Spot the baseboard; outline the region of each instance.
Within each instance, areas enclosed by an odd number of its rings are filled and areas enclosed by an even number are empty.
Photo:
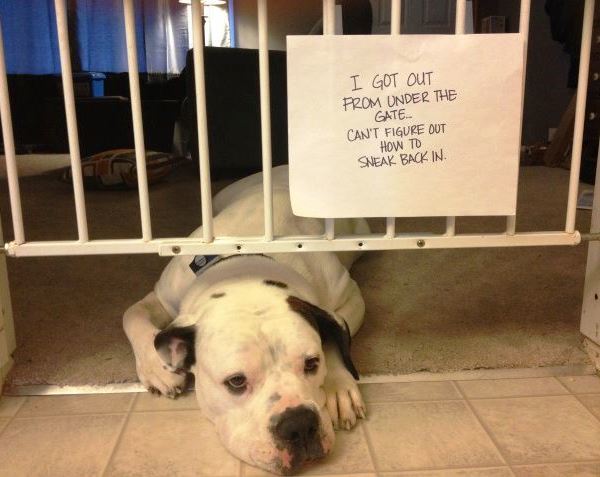
[[[584,347],[596,369],[596,373],[600,372],[600,345],[594,342],[588,338],[584,338]]]
[[[2,391],[5,379],[12,368],[14,364],[14,360],[9,355],[8,359],[9,360],[3,364],[5,365],[0,366],[0,396],[2,393]]]

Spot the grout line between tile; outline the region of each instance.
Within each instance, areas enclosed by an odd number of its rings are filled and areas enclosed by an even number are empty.
[[[561,398],[567,398],[573,396],[571,395],[563,394],[559,394],[555,395],[549,394],[551,395],[527,395],[509,396],[489,397],[483,398],[475,397],[467,398],[465,399],[480,401],[509,400],[507,399],[513,400],[517,400],[539,398],[552,398],[556,397]]]
[[[549,465],[565,465],[588,464],[599,464],[600,466],[600,461],[596,460],[582,460],[580,461],[575,461],[557,462],[535,463],[529,463],[515,464],[512,466],[516,468],[525,467],[541,467]]]
[[[456,389],[463,397],[465,403],[484,431],[488,436],[496,449],[501,459],[506,466],[508,466],[512,473],[512,468],[507,458],[503,453],[499,444],[487,426],[476,411],[469,400],[466,395],[460,387],[454,380],[452,383]]]
[[[574,395],[579,394],[583,395],[588,394],[596,394],[600,393],[600,390],[584,391],[580,391],[578,392],[570,389],[568,385],[562,380],[558,378],[563,378],[566,382],[566,378],[573,377],[585,377],[583,376],[573,375],[575,376],[558,376],[554,378],[564,387],[569,391],[569,393]]]
[[[118,447],[121,441],[124,430],[127,424],[132,413],[135,401],[138,399],[138,395],[135,395],[130,401],[127,413],[124,418],[118,433],[114,442],[113,446],[100,475],[103,476],[105,475],[112,461]]]
[[[404,469],[380,471],[378,473],[383,476],[392,474],[396,475],[406,473],[438,472],[446,471],[451,470],[476,470],[487,469],[504,468],[508,469],[514,476],[514,473],[508,464],[499,464],[495,465],[481,466],[482,465],[470,466],[460,465],[452,466],[452,465],[440,467],[424,467],[420,468]]]
[[[454,379],[451,381],[457,382],[484,381],[500,381],[509,380],[513,381],[522,380],[529,380],[549,378],[553,378],[560,383],[560,381],[557,376],[551,375],[534,375],[530,376],[521,376],[507,377],[503,376],[493,377],[489,377],[474,379]],[[587,376],[586,374],[581,376]],[[558,377],[563,377],[562,375]]]
[[[24,421],[37,420],[54,419],[61,418],[82,417],[86,416],[90,417],[101,416],[122,416],[126,415],[129,411],[124,411],[120,412],[109,412],[97,413],[75,414],[62,414],[50,415],[28,416],[15,416],[13,420]]]
[[[21,420],[28,419],[49,418],[77,416],[97,416],[126,414],[130,411],[125,410],[123,411],[100,411],[78,412],[69,412],[53,414],[45,414],[27,415],[15,416],[16,418]]]
[[[552,393],[550,394],[516,395],[491,396],[483,397],[469,397],[468,399],[484,400],[507,399],[529,398],[536,397],[562,397],[570,395],[565,393],[557,394]],[[404,403],[430,403],[454,401],[462,401],[466,398],[460,397],[459,398],[437,399],[433,400],[429,399],[419,399],[401,400],[403,399],[384,401],[369,401],[365,403],[368,404]],[[589,393],[592,394],[599,394],[597,393]]]
[[[363,420],[363,424],[360,427],[366,442],[369,453],[375,474],[379,475],[380,470],[379,469],[379,465],[374,451],[374,447],[369,433],[367,424],[368,420],[368,416],[367,419]]]
[[[592,416],[594,420],[600,424],[600,418],[597,417],[587,406],[580,398],[581,397],[577,394],[573,394],[573,397],[577,400],[579,404],[581,404],[588,413]]]
[[[202,409],[179,409],[175,410],[165,409],[159,410],[161,409],[157,409],[155,410],[145,410],[131,411],[131,414],[139,415],[142,414],[152,414],[169,413],[176,412],[174,413],[197,412],[195,413],[200,412],[204,417],[204,415],[201,410]]]
[[[363,472],[356,472],[358,473],[377,472],[377,466],[375,462],[375,457],[372,451],[372,444],[369,437],[367,436],[366,429],[365,419],[360,419],[360,425],[357,425],[359,428],[367,445],[370,461],[371,459],[372,470]],[[356,433],[356,427],[354,431]]]
[[[573,394],[570,390],[558,377],[554,376],[551,377],[564,389],[570,394]]]
[[[460,396],[459,398],[437,399],[412,399],[406,400],[400,399],[376,401],[364,401],[368,405],[375,405],[401,403],[434,403],[438,402],[459,401],[463,400]]]
[[[504,468],[508,469],[510,473],[514,476],[515,475],[508,465],[500,465],[493,466],[484,466],[466,467],[462,466],[456,467],[439,467],[418,469],[404,470],[396,470],[382,471],[378,473],[378,477],[384,477],[392,475],[404,474],[405,472],[408,477],[412,474],[418,474],[422,472],[441,472],[449,470],[488,470],[493,469]]]
[[[175,409],[150,409],[134,410],[130,411],[135,414],[146,413],[150,413],[171,412],[175,412],[196,411],[201,411],[201,409],[199,408],[177,408]]]
[[[27,397],[26,397],[20,404],[15,412],[12,417],[17,417],[17,416],[21,411],[26,403],[31,398]]]
[[[9,419],[5,426],[1,429],[0,430],[0,436],[5,432],[16,417],[24,405],[25,403],[29,398],[25,398],[17,408],[17,409],[13,415],[9,417]]]

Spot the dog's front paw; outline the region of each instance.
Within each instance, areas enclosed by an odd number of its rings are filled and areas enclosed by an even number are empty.
[[[184,370],[180,370],[174,369],[163,361],[155,350],[151,349],[139,356],[136,353],[136,370],[141,383],[153,394],[162,394],[170,398],[175,398],[185,390],[187,374]]]
[[[326,376],[324,385],[324,389],[326,396],[326,405],[335,429],[344,429],[349,430],[354,427],[358,418],[366,418],[366,407],[362,398],[360,391],[356,382],[350,373],[344,369],[340,369],[333,373]]]

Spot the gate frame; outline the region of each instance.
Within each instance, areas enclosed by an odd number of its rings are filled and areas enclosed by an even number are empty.
[[[589,242],[582,305],[580,328],[581,333],[584,335],[584,346],[597,370],[600,371],[600,241],[595,240]],[[600,234],[600,168],[597,163],[595,181],[590,234]],[[600,148],[599,146],[598,161],[600,161]]]

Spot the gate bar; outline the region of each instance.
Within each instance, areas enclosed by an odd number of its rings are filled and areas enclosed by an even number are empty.
[[[74,94],[72,71],[71,65],[66,6],[65,0],[55,0],[58,38],[63,90],[70,156],[77,222],[79,242],[87,242],[89,238],[88,233],[82,172]]]
[[[456,0],[455,23],[455,35],[461,35],[465,34],[466,6],[466,0]],[[454,236],[456,232],[456,217],[452,216],[446,216],[446,227],[445,236]]]
[[[16,161],[13,128],[5,60],[4,47],[1,24],[0,25],[0,117],[2,125],[2,131],[6,164],[12,219],[15,241],[18,244],[25,242],[22,210],[17,166]]]
[[[331,35],[335,34],[335,0],[323,0],[323,35]]]
[[[391,0],[391,35],[399,35],[401,27],[401,0]]]
[[[202,218],[203,238],[206,243],[214,241],[211,186],[209,152],[209,146],[207,122],[205,78],[204,57],[203,18],[203,6],[200,0],[191,0],[192,16],[193,42],[194,77],[195,83],[199,157],[201,202],[202,210]]]
[[[523,68],[521,99],[519,135],[518,143],[519,151],[520,151],[522,140],[523,121],[525,94],[528,49],[528,42],[530,18],[530,8],[531,0],[521,0],[520,4],[519,27],[519,34],[523,42],[524,47]],[[513,236],[516,232],[516,213],[515,215],[506,216],[506,233]]]
[[[576,96],[575,124],[574,128],[569,187],[567,211],[565,231],[571,234],[575,229],[576,211],[579,181],[581,159],[583,138],[588,80],[591,46],[594,11],[594,0],[585,0],[584,10],[580,56],[579,63],[578,84]]]
[[[514,235],[516,232],[516,215],[506,216],[506,233],[510,235]]]
[[[144,241],[151,240],[152,236],[146,162],[146,157],[140,91],[135,25],[133,0],[123,0],[124,11],[127,55],[130,92],[135,150],[138,188],[142,231],[142,237]]]
[[[323,35],[335,35],[335,0],[323,0]],[[331,218],[325,218],[325,235],[328,240],[333,240],[335,237],[335,219]]]
[[[391,0],[391,20],[390,31],[391,35],[399,35],[401,26],[401,0]],[[385,238],[393,238],[395,235],[395,217],[386,217],[386,229]]]
[[[452,237],[436,234],[404,234],[389,240],[380,235],[373,234],[362,236],[341,236],[330,242],[314,236],[276,237],[271,243],[270,253],[291,252],[304,252],[408,249],[412,250],[450,248],[474,248],[528,246],[573,246],[581,243],[581,235],[577,231],[572,234],[561,231],[552,232],[526,232],[509,235],[504,233],[496,234],[460,234]],[[264,252],[264,243],[262,235],[250,237],[218,237],[211,243],[204,242],[202,238],[175,238],[155,239],[145,242],[140,239],[96,240],[80,243],[76,241],[30,242],[20,245],[10,242],[6,247],[6,254],[17,257],[114,254],[131,254],[158,253],[162,256],[212,254],[243,254]]]
[[[455,23],[455,34],[465,34],[466,28],[465,30],[466,16],[466,0],[456,0]]]
[[[267,0],[259,0],[257,5],[258,11],[259,55],[260,104],[261,118],[261,137],[263,184],[264,210],[264,228],[266,241],[272,241],[274,237],[273,222],[273,200],[272,177],[272,156],[271,133],[270,88],[269,65],[268,22]]]

